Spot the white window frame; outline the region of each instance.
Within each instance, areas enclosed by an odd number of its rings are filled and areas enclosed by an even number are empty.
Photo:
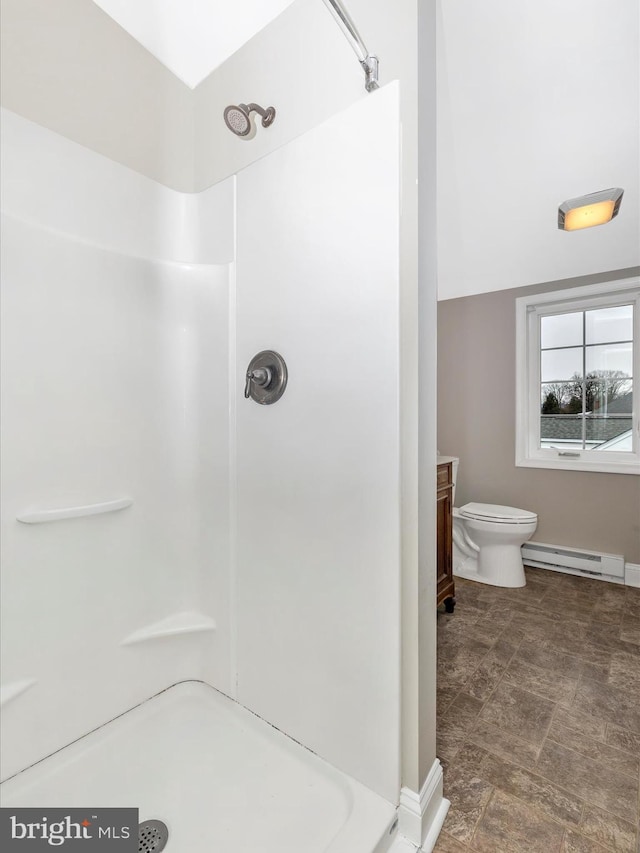
[[[516,467],[527,467],[629,474],[640,474],[640,277],[621,280],[516,298]],[[634,302],[632,451],[607,451],[587,450],[570,457],[561,455],[560,450],[540,447],[540,316],[596,308],[602,308]]]

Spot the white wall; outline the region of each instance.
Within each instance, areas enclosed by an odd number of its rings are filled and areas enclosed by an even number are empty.
[[[195,111],[194,139],[195,143],[195,189],[208,187],[311,129],[357,101],[367,99],[364,73],[352,48],[322,0],[296,0],[267,27],[257,34],[194,89]],[[413,0],[398,0],[391,11],[387,0],[347,0],[346,7],[369,51],[380,58],[380,80],[382,85],[394,80],[401,80],[402,121],[408,143],[414,144],[413,134],[417,127],[416,93],[417,85],[417,3]],[[267,130],[258,125],[254,139],[239,139],[228,130],[223,120],[223,109],[229,104],[251,101],[277,108],[276,120]],[[417,164],[408,156],[407,161],[416,170]]]
[[[640,72],[639,5],[637,0],[577,0],[522,2],[507,0],[458,0],[452,3],[441,0],[438,4],[438,298],[442,300],[631,267],[640,264]],[[606,226],[569,233],[557,229],[557,209],[564,200],[612,187],[621,187],[626,191],[618,218]]]
[[[0,8],[2,44],[0,53],[2,106],[11,110],[171,187],[186,191],[193,190],[193,139],[194,117],[192,92],[91,0],[3,0]]]
[[[238,177],[237,344],[237,463],[238,699],[268,721],[394,803],[399,799],[400,623],[399,444],[399,326],[398,322],[399,160],[398,85],[394,83],[241,172]],[[282,400],[266,408],[240,395],[249,358],[262,349],[276,349],[288,363],[289,383]]]
[[[127,0],[93,0],[117,21],[168,68],[192,89],[196,85],[285,9],[294,0],[236,0],[229,4],[196,0],[137,0],[133,4]]]
[[[181,196],[20,118],[5,113],[3,123],[4,169],[2,287],[2,683],[4,699],[26,681],[35,683],[3,706],[3,777],[17,771],[170,684],[186,677],[204,678],[231,692],[228,554],[228,265],[176,263],[193,253],[190,240],[180,240],[174,228],[184,211]],[[29,510],[89,504],[122,497],[133,498],[133,507],[114,514],[39,525],[20,524],[15,517]],[[221,185],[207,202],[215,214],[209,222],[209,254],[227,259],[232,251],[232,187]],[[179,613],[186,625],[215,623],[216,630],[120,645],[130,634]],[[224,228],[215,231],[226,204]]]

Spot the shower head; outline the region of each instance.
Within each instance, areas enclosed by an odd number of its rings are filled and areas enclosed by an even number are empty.
[[[276,111],[274,107],[268,107],[266,110],[254,103],[234,105],[227,106],[224,111],[224,119],[227,126],[235,135],[246,138],[250,135],[252,130],[251,113],[256,111],[262,118],[262,126],[266,128],[272,124],[275,118]]]
[[[229,105],[224,111],[224,119],[227,126],[234,134],[241,137],[246,136],[251,131],[251,123],[248,111],[245,105]]]

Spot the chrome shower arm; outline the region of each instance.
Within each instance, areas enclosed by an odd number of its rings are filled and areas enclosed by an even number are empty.
[[[263,119],[267,117],[270,113],[268,111],[274,108],[263,109],[260,105],[254,103],[250,103],[245,105],[239,105],[241,106],[245,106],[248,112],[257,112]]]
[[[365,87],[368,93],[378,88],[378,82],[379,62],[376,56],[370,55],[348,13],[339,0],[324,0],[325,4],[330,11],[350,43],[356,54],[365,73]]]

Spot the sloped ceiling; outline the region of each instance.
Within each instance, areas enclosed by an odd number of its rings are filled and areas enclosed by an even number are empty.
[[[294,0],[93,0],[101,8],[161,62],[191,88],[195,88],[200,82],[291,4]]]
[[[640,264],[639,168],[640,158],[640,111],[639,0],[481,0],[441,0],[439,7],[438,52],[438,245],[439,297],[443,299],[627,268]],[[622,187],[625,192],[619,217],[606,225],[570,233],[557,230],[557,208],[564,200],[612,187]]]
[[[449,298],[627,268],[640,264],[640,34],[639,0],[436,0],[438,23],[438,253],[439,299]],[[97,4],[188,85],[194,87],[290,4],[290,0],[97,0]],[[619,217],[605,226],[569,233],[557,230],[557,208],[564,200],[611,187],[622,187],[625,193]],[[366,2],[345,0],[345,5],[364,30],[366,26]],[[385,64],[381,55],[381,74],[384,82]]]

